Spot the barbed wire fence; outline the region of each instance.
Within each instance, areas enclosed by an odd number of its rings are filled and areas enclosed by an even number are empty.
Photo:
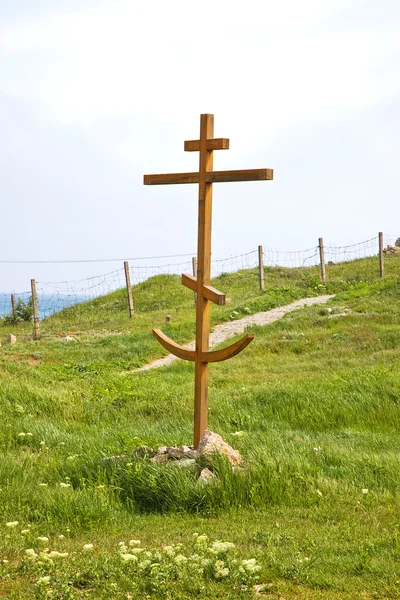
[[[73,317],[84,329],[94,325],[101,326],[98,315],[104,298],[115,292],[113,307],[116,311],[130,309],[130,317],[134,312],[134,302],[132,298],[132,287],[157,276],[157,288],[161,295],[163,286],[167,285],[167,274],[180,276],[183,272],[195,274],[196,268],[196,259],[187,255],[179,255],[175,257],[157,257],[158,263],[148,264],[149,258],[139,258],[131,259],[131,265],[126,260],[123,266],[102,274],[74,280],[62,281],[39,281],[31,280],[31,290],[11,295],[0,294],[0,317],[7,316],[8,321],[12,321],[12,317],[19,306],[25,306],[33,303],[32,309],[34,313],[34,338],[40,337],[39,322],[63,311],[68,316],[68,310],[73,309]],[[303,269],[318,268],[323,283],[329,282],[329,277],[342,263],[368,257],[377,257],[376,270],[380,277],[384,277],[384,255],[388,253],[400,252],[395,245],[397,236],[393,234],[379,235],[366,240],[345,246],[325,245],[321,237],[317,246],[298,251],[281,251],[263,245],[249,252],[211,261],[211,273],[213,278],[234,273],[236,281],[243,279],[247,285],[265,289],[265,276],[268,272],[268,268]],[[173,260],[176,258],[184,258],[185,260]],[[110,308],[109,302],[104,308]]]

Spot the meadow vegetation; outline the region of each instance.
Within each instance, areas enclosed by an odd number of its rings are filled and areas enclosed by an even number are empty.
[[[19,344],[0,347],[0,533],[0,598],[169,598],[173,599],[265,597],[273,599],[400,598],[400,311],[399,292],[400,256],[385,258],[385,278],[381,281],[376,257],[328,266],[329,284],[322,286],[317,269],[265,268],[265,291],[259,291],[256,269],[221,275],[212,284],[230,297],[225,307],[212,307],[212,324],[286,304],[303,297],[329,293],[337,295],[327,305],[301,309],[268,326],[251,328],[257,339],[242,353],[230,361],[211,365],[209,426],[240,451],[245,460],[243,469],[234,473],[224,461],[215,456],[214,469],[218,476],[214,483],[200,486],[194,473],[175,464],[159,465],[130,455],[142,443],[152,447],[192,443],[193,365],[179,360],[166,368],[136,373],[136,369],[164,353],[151,334],[152,327],[165,328],[165,314],[173,316],[167,334],[180,343],[194,339],[194,295],[180,284],[180,277],[159,275],[133,288],[136,316],[129,320],[124,289],[66,310],[43,321],[41,341],[30,340],[31,324],[1,325],[2,338],[10,331],[18,336]],[[125,456],[117,460],[103,460],[111,456]],[[61,341],[67,333],[74,341]]]

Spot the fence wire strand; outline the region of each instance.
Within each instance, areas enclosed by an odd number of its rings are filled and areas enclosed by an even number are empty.
[[[96,299],[126,287],[125,273],[122,264],[121,267],[102,274],[74,280],[36,282],[40,320],[69,307]],[[171,263],[170,258],[184,258],[191,255],[182,254],[171,256],[159,257],[159,262],[149,265],[146,258],[134,259],[128,267],[132,286],[157,276],[174,275],[179,276],[183,273],[193,274],[193,264],[191,259]],[[223,258],[211,259],[211,274],[213,278],[224,274],[235,273],[235,278],[258,282],[259,253],[256,249],[248,252]],[[285,251],[273,249],[265,245],[263,249],[264,267],[305,268],[320,265],[320,254],[318,246],[296,251]],[[325,260],[328,270],[330,265],[378,255],[378,236],[359,242],[344,246],[324,245]],[[11,300],[9,294],[0,294],[0,317],[11,314]],[[383,239],[385,248],[395,245],[398,235],[386,234]],[[15,294],[15,301],[29,302],[31,295],[30,291]],[[160,276],[157,284],[161,292],[162,288],[168,282]]]

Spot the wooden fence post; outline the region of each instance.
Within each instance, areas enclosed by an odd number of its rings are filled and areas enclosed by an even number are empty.
[[[323,237],[319,238],[319,247],[320,261],[321,275],[321,279],[324,284],[326,283],[326,274],[325,263],[324,250]]]
[[[258,245],[258,252],[259,272],[259,276],[260,290],[264,290],[264,268],[263,253],[263,249],[262,245]]]
[[[31,279],[31,288],[32,298],[33,314],[34,320],[33,339],[35,340],[40,340],[40,328],[38,310],[38,304],[35,279]]]
[[[192,257],[192,272],[194,277],[197,278],[197,259],[196,257]],[[194,304],[196,304],[196,301],[197,295],[195,291],[194,296]]]
[[[124,261],[124,265],[126,284],[127,293],[128,301],[129,314],[130,318],[134,318],[134,307],[133,302],[132,289],[130,277],[129,265],[128,261]]]
[[[13,294],[11,294],[11,311],[12,319],[15,320],[16,316],[16,302],[15,295]]]
[[[379,232],[378,236],[379,238],[379,260],[380,274],[380,278],[384,278],[384,262],[383,243],[383,232]]]

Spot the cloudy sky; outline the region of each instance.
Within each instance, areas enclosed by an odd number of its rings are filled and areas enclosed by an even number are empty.
[[[261,244],[284,251],[313,247],[321,235],[327,243],[347,244],[370,238],[379,231],[400,235],[399,205],[400,125],[400,5],[397,0],[287,0],[139,1],[131,0],[1,0],[0,7],[0,179],[2,231],[0,238],[0,260],[65,260],[136,257],[192,253],[196,250],[197,186],[143,187],[143,173],[196,171],[198,156],[183,152],[183,140],[198,138],[200,112],[215,113],[215,137],[230,137],[231,150],[215,153],[214,165],[216,169],[274,168],[274,181],[214,185],[213,250],[215,259],[251,250]],[[43,280],[71,279],[112,270],[112,263],[64,265],[0,265],[0,291],[27,290],[31,276]]]

